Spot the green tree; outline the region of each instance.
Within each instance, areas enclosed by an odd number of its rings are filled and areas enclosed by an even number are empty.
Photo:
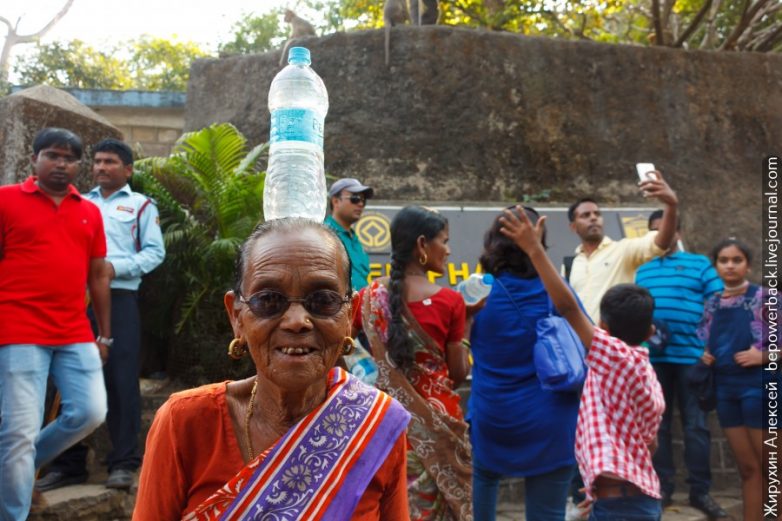
[[[37,44],[34,54],[17,60],[14,68],[22,84],[46,84],[56,87],[123,89],[133,88],[128,63],[116,57],[112,51],[99,51],[79,40],[73,40],[68,42],[55,42],[47,44]]]
[[[143,38],[99,50],[79,40],[38,44],[33,54],[18,59],[14,68],[22,84],[46,84],[57,87],[98,88],[122,90],[130,89],[186,91],[190,65],[194,59],[210,56],[195,43],[172,41],[160,38]]]
[[[779,51],[782,47],[782,3],[778,0],[439,0],[440,24],[508,31],[528,35],[647,45],[659,45],[696,49],[755,51]],[[326,0],[319,3],[332,30],[379,28],[383,25],[382,8],[385,0]]]
[[[178,42],[160,38],[144,37],[133,42],[133,52],[128,61],[128,65],[132,73],[134,88],[148,90],[186,91],[190,65],[196,59],[210,56],[193,42]]]
[[[246,14],[232,26],[233,40],[219,44],[218,49],[221,55],[246,54],[266,52],[280,46],[285,40],[287,32],[280,24],[280,17],[281,13],[278,9],[261,15]]]
[[[222,342],[230,330],[222,305],[223,294],[232,286],[234,261],[239,247],[262,217],[262,197],[265,174],[259,163],[268,148],[264,143],[249,150],[246,138],[232,125],[225,123],[214,125],[182,136],[169,157],[146,158],[135,162],[133,182],[135,188],[153,197],[158,203],[167,251],[166,260],[154,274],[155,287],[160,289],[152,295],[150,308],[156,311],[145,318],[156,331],[167,331],[163,342],[171,347],[170,370],[190,380],[222,378],[231,368],[222,351],[215,347],[215,342]]]

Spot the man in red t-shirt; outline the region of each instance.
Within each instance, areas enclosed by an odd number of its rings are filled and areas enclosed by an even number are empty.
[[[0,187],[0,519],[26,519],[30,508],[35,469],[54,459],[58,454],[90,433],[104,420],[106,412],[106,394],[101,368],[111,346],[109,274],[105,264],[106,245],[101,214],[94,204],[84,199],[71,184],[78,172],[83,148],[80,138],[66,129],[48,128],[38,132],[33,142],[32,175],[24,183]],[[51,375],[62,396],[61,415],[41,430],[47,378]],[[86,313],[85,287],[89,290],[98,325],[98,336],[95,340]]]

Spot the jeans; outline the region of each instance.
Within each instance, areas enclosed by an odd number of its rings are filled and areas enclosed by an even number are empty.
[[[561,521],[565,518],[566,505],[570,483],[574,470],[572,466],[568,466],[543,474],[525,477],[525,509],[527,521]],[[482,468],[474,461],[473,468],[473,501],[474,519],[484,521],[495,521],[498,490],[500,479],[504,476]]]
[[[592,505],[592,509],[587,521],[661,521],[662,511],[660,500],[644,495],[598,499]]]
[[[111,294],[111,326],[114,342],[109,351],[109,357],[103,371],[108,398],[108,412],[106,420],[112,447],[107,456],[108,470],[122,469],[132,471],[137,470],[141,462],[138,439],[141,421],[141,404],[139,384],[140,360],[140,320],[137,291],[112,289]],[[49,467],[70,476],[82,476],[87,474],[86,463],[88,448],[84,443],[78,443],[59,456]],[[93,321],[93,328],[97,335],[97,327]],[[91,320],[93,315],[90,309]]]
[[[104,421],[107,407],[99,353],[95,344],[90,342],[53,346],[18,344],[0,346],[0,521],[25,520],[30,509],[35,470],[54,459],[58,454],[90,433]],[[41,429],[47,380],[50,373],[60,392],[62,407],[61,413],[54,422]]]
[[[653,457],[653,463],[661,483],[661,491],[667,495],[673,493],[675,470],[672,447],[671,427],[672,423],[674,398],[678,403],[684,434],[684,461],[688,471],[687,482],[690,486],[690,496],[708,494],[711,481],[710,464],[710,433],[706,423],[706,413],[699,408],[696,398],[687,386],[687,377],[692,366],[680,364],[658,363],[653,365],[664,394],[666,407],[658,433],[658,448]]]

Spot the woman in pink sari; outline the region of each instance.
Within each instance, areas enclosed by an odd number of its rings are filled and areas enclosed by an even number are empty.
[[[258,373],[247,380],[212,384],[173,395],[159,410],[149,434],[133,520],[230,520],[247,519],[304,520],[408,520],[405,465],[405,430],[410,414],[386,394],[366,386],[335,365],[341,354],[352,351],[349,259],[339,239],[323,225],[304,219],[280,219],[260,225],[242,247],[237,266],[237,287],[225,295],[225,304],[235,337],[228,350],[233,357],[249,351]]]
[[[472,521],[471,451],[459,398],[454,389],[465,379],[469,370],[467,352],[462,342],[465,332],[466,310],[464,301],[459,293],[430,282],[427,272],[445,273],[448,254],[448,221],[438,212],[417,206],[403,208],[394,218],[391,227],[392,256],[390,277],[378,279],[361,292],[361,313],[356,313],[354,327],[365,331],[378,367],[377,386],[401,402],[412,416],[408,434],[408,499],[411,521]]]

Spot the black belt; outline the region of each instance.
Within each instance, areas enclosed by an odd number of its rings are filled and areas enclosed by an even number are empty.
[[[117,288],[111,288],[111,293],[114,295],[135,295],[139,292],[137,290],[133,290]]]

